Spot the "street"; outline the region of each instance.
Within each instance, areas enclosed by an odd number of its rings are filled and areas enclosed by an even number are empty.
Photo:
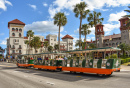
[[[70,73],[66,71],[67,72],[49,71],[45,70],[41,70],[30,68],[18,68],[15,64],[3,62],[0,62],[0,88],[129,88],[130,84],[130,73],[129,69],[128,71],[114,72],[110,77],[104,76],[106,77],[98,77],[97,75],[93,74],[89,74],[83,73],[85,74],[76,73],[70,74]]]

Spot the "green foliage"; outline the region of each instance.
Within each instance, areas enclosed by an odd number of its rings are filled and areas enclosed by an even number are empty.
[[[46,53],[46,50],[49,45],[48,41],[45,41],[44,43],[45,51]]]
[[[91,49],[96,48],[96,44],[92,43],[90,44],[89,45],[89,49]]]
[[[110,58],[115,59],[117,59],[117,54],[114,54],[110,55]]]
[[[30,44],[33,48],[34,46],[35,52],[37,52],[37,48],[38,50],[41,46],[41,42],[39,37],[33,37],[33,39],[32,39]]]
[[[129,31],[130,23],[130,18],[126,23],[126,27],[125,25],[126,29],[128,28]],[[126,15],[123,17],[128,17],[129,19],[130,15],[130,14]],[[130,10],[123,10],[125,11],[129,13],[130,13]],[[130,6],[127,7],[130,9]]]
[[[57,44],[55,44],[54,47],[55,50],[58,50],[59,49],[59,45]]]
[[[49,52],[52,52],[53,51],[53,47],[51,46],[49,46],[48,49]]]
[[[130,49],[130,46],[128,44],[124,43],[121,44],[117,47],[120,48],[122,53],[123,53],[123,58],[126,58],[126,53],[124,52],[128,51],[129,53]]]

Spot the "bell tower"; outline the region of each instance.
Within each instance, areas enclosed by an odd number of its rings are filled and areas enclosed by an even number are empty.
[[[96,34],[95,38],[97,38],[97,42],[98,48],[99,48],[103,47],[103,43],[104,33],[103,26],[105,25],[99,24],[97,25],[96,26]]]
[[[119,18],[120,23],[120,27],[121,35],[121,39],[122,43],[130,44],[130,30],[129,32],[128,28],[126,28],[127,21],[130,19],[128,17],[124,17],[120,19]]]

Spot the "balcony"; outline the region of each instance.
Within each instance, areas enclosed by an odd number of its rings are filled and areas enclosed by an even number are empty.
[[[14,49],[15,49],[15,47],[11,48]]]
[[[20,49],[22,49],[22,47],[17,48]]]
[[[21,53],[14,53],[16,52],[12,53],[13,54],[18,55],[23,53],[19,52]]]
[[[60,45],[60,47],[66,47],[64,45]]]
[[[60,49],[60,51],[66,51],[66,49]]]

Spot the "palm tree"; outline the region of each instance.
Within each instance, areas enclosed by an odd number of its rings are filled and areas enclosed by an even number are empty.
[[[54,18],[53,16],[54,21],[54,25],[60,26],[59,27],[58,40],[59,50],[60,52],[60,30],[61,26],[65,26],[67,22],[67,19],[64,13],[58,12],[59,13],[55,14]]]
[[[32,30],[28,30],[30,31],[27,31],[27,37],[29,37],[29,55],[30,53],[30,45],[31,39],[34,35],[34,31],[33,33]]]
[[[79,40],[81,40],[81,31],[82,19],[85,19],[87,14],[91,11],[87,10],[85,10],[87,6],[88,5],[84,2],[80,2],[80,3],[75,5],[73,11],[75,13],[75,17],[79,17],[80,20],[79,33]],[[79,49],[81,49],[81,41],[79,41]],[[79,15],[80,15],[81,16],[79,16]]]
[[[30,43],[31,47],[34,47],[35,51],[36,54],[37,52],[37,48],[38,50],[41,46],[41,42],[39,37],[33,37],[33,38]]]
[[[48,49],[49,52],[52,52],[53,48],[52,46],[49,46]]]
[[[85,42],[84,40],[85,44],[85,47],[87,47],[86,46],[87,42],[86,44],[87,36],[87,35],[91,33],[91,29],[90,31],[89,28],[90,26],[87,24],[83,24],[81,28],[81,34],[85,36]],[[85,49],[86,49],[86,48],[85,48]]]
[[[46,53],[46,50],[49,45],[48,41],[45,41],[44,43],[45,51]]]
[[[89,26],[90,24],[92,28],[94,25],[95,29],[95,35],[96,41],[95,39],[96,43],[96,47],[97,45],[97,39],[96,26],[98,23],[102,24],[102,22],[104,19],[105,18],[100,18],[98,17],[102,15],[100,14],[102,13],[98,12],[93,11],[93,13],[90,13],[88,19],[87,19],[89,22]]]
[[[126,28],[128,28],[130,27],[130,19],[125,23],[127,23],[126,26]],[[130,10],[123,10],[125,11],[129,13],[130,13],[130,11]],[[125,17],[130,17],[130,14],[128,15],[123,16]],[[130,6],[127,7],[130,9]],[[128,29],[128,30],[129,30],[130,29]]]
[[[59,49],[59,45],[57,44],[55,44],[54,47],[55,50],[58,50]]]
[[[27,44],[27,48],[28,48],[29,44],[29,41],[27,40],[26,39],[25,44]],[[29,50],[28,53],[29,55]],[[27,51],[27,49],[25,50]]]

